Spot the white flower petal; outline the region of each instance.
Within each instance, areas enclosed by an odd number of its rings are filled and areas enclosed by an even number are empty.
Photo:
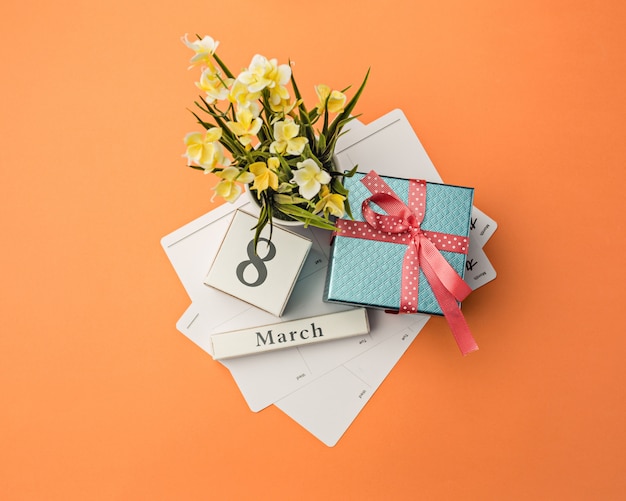
[[[305,198],[309,200],[313,198],[320,190],[321,186],[319,182],[314,179],[312,179],[302,185],[299,185],[299,190],[301,195]]]

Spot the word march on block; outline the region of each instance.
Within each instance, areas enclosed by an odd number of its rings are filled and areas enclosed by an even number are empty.
[[[283,348],[307,345],[324,341],[330,341],[343,338],[368,334],[370,330],[366,308],[353,308],[343,311],[317,316],[282,322],[261,327],[255,327],[215,334],[211,336],[214,359],[223,359],[269,351]]]

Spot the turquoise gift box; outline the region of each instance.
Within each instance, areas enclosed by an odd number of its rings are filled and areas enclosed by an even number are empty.
[[[396,311],[400,310],[403,260],[407,249],[407,244],[393,242],[395,236],[382,241],[344,236],[339,231],[334,235],[324,294],[324,301],[350,304]],[[466,242],[465,252],[469,244],[470,218],[473,200],[473,188],[425,182],[425,210],[420,228],[425,232],[447,234]],[[349,190],[348,200],[354,220],[367,224],[362,210],[362,202],[373,194],[361,181],[366,174],[357,173],[352,177],[344,179],[344,187]],[[417,312],[442,315],[442,310],[420,266],[417,299]],[[408,207],[409,203],[410,183],[408,179],[379,176]],[[441,254],[459,276],[463,279],[466,263],[466,253],[440,250]],[[386,215],[385,211],[371,201],[370,205],[376,213]]]

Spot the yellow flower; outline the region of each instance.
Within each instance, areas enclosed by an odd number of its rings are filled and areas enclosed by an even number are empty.
[[[299,130],[299,125],[296,124],[292,118],[288,117],[283,121],[279,121],[274,124],[274,134],[275,140],[270,145],[270,152],[274,154],[282,154],[286,153],[290,155],[301,155],[308,141],[308,139],[304,137],[297,137]]]
[[[279,166],[279,159],[275,157],[272,157],[268,159],[267,165],[265,162],[255,162],[249,166],[250,171],[254,176],[254,185],[251,187],[259,192],[265,191],[269,186],[274,190],[278,190],[278,178],[276,172]]]
[[[309,200],[313,198],[320,190],[322,185],[328,184],[332,178],[326,171],[322,170],[319,166],[313,159],[308,158],[303,161],[297,163],[298,170],[294,171],[292,182],[296,182],[299,187],[300,194],[305,198]]]
[[[259,92],[266,88],[274,88],[278,86],[285,86],[289,81],[291,77],[291,69],[287,64],[278,65],[276,59],[269,60],[263,56],[257,54],[253,57],[249,67],[240,74],[237,78],[240,82],[247,86],[250,93],[254,93]]]
[[[203,69],[201,76],[200,81],[196,83],[197,87],[204,91],[207,96],[205,100],[208,104],[212,104],[217,100],[222,100],[227,98],[229,94],[229,90],[227,86],[232,83],[232,79],[221,79],[215,69],[211,66]]]
[[[269,100],[270,104],[270,108],[274,111],[279,111],[280,107],[285,103],[289,103],[290,96],[288,91],[286,87],[282,85],[276,85],[270,89],[270,98]]]
[[[281,99],[277,102],[270,101],[270,109],[276,114],[280,114],[284,116],[288,115],[299,103],[299,101],[290,101],[290,99]]]
[[[214,174],[222,179],[214,188],[215,194],[211,200],[214,200],[215,195],[219,195],[229,202],[233,202],[240,196],[242,189],[238,182],[245,183],[251,182],[255,177],[249,172],[242,171],[235,167],[228,167]]]
[[[251,93],[246,85],[240,81],[241,80],[236,79],[233,84],[230,91],[229,98],[230,101],[242,107],[246,107],[250,106],[253,102],[260,98],[262,92]]]
[[[326,216],[330,214],[339,217],[344,217],[345,211],[344,202],[346,198],[339,194],[332,194],[326,185],[321,188],[320,194],[321,198],[315,207],[314,212],[319,212],[323,210]]]
[[[203,62],[209,64],[211,63],[211,58],[220,43],[208,36],[206,36],[200,40],[196,40],[191,43],[187,38],[187,34],[180,39],[189,47],[194,50],[195,54],[190,61],[192,63],[190,67],[199,64]]]
[[[255,106],[251,106],[248,108],[239,108],[236,113],[236,121],[227,123],[228,128],[236,135],[241,143],[245,146],[250,145],[253,138],[259,131],[262,125],[262,120],[259,116],[259,109]]]
[[[342,92],[334,90],[332,92],[327,85],[321,84],[315,88],[319,101],[317,109],[320,114],[327,108],[329,112],[334,113],[340,112],[344,109],[346,101],[346,96]]]
[[[216,166],[221,165],[226,167],[230,165],[230,160],[224,156],[224,149],[222,145],[219,141],[222,134],[222,129],[217,126],[207,130],[205,134],[198,132],[189,133],[185,136],[184,141],[187,147],[186,152],[184,156],[192,163],[204,168],[206,172],[211,172]]]

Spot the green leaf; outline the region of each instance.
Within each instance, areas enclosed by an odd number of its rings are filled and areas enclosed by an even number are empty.
[[[346,133],[340,131],[346,124],[355,119],[361,115],[357,115],[355,116],[350,116],[346,119],[338,123],[338,125],[334,135],[329,137],[325,151],[323,153],[324,158],[330,159],[334,152],[336,146],[337,140]]]
[[[346,211],[346,213],[352,221],[354,218],[351,212],[351,209],[350,204],[348,199],[346,197],[346,199],[344,202],[344,207]]]
[[[277,204],[278,210],[302,222],[307,226],[314,226],[322,229],[333,230],[337,229],[331,222],[324,218],[308,211],[297,206]]]
[[[326,100],[324,108],[324,117],[322,133],[324,134],[328,134],[329,116],[328,106],[328,102],[330,98],[330,93],[326,99]]]
[[[268,213],[266,207],[262,207],[258,218],[257,223],[254,227],[255,231],[254,238],[254,244],[255,254],[257,247],[259,238],[261,233],[264,228],[268,223]]]
[[[319,118],[319,114],[318,112],[317,107],[311,111],[309,112],[308,117],[309,119],[309,123],[314,124],[317,120]]]
[[[278,187],[277,193],[281,195],[275,195],[275,200],[277,196],[282,196],[287,193],[291,193],[294,187],[294,185],[287,182],[281,182]],[[285,202],[280,202],[283,203]]]
[[[214,52],[213,57],[220,67],[224,72],[227,76],[229,78],[235,78],[233,74],[230,71],[222,60],[215,53]]]
[[[302,99],[302,97],[296,82],[295,77],[293,70],[292,69],[291,76],[291,81],[294,92],[296,99],[297,100],[301,101],[299,108],[306,113],[306,108]],[[289,64],[290,68],[292,67],[292,63],[289,59]]]
[[[195,112],[191,111],[190,111],[195,118],[197,119],[198,123],[202,126],[207,130],[213,127],[214,125],[201,119]]]
[[[326,138],[324,134],[322,133],[320,133],[318,137],[318,147],[319,151],[324,151],[326,147]]]
[[[275,194],[273,198],[276,204],[285,205],[305,205],[309,207],[313,207],[313,203],[309,200],[305,199],[294,194]]]
[[[201,102],[195,101],[194,100],[194,104],[199,108],[206,113],[211,114],[207,107],[206,108],[206,104],[203,99],[202,101],[201,99],[202,104],[199,103]]]
[[[349,177],[349,178],[354,176],[358,169],[358,164],[356,164],[350,171],[342,173],[344,177]]]
[[[350,117],[352,111],[356,105],[364,89],[370,74],[370,70],[369,68],[359,88],[355,94],[352,98],[348,103],[344,109],[335,119],[329,128],[329,136],[332,136],[341,130],[338,124]]]
[[[314,152],[312,150],[309,144],[307,144],[303,152],[302,157],[306,158],[310,158],[314,160],[318,165],[319,167],[323,169],[324,165]]]
[[[348,197],[349,193],[349,190],[345,188],[340,178],[337,177],[333,179],[332,185],[333,191],[345,197],[344,206],[346,213],[350,219],[354,219],[352,214],[350,205]],[[348,177],[353,176],[357,169],[357,165],[349,172],[342,175]]]
[[[336,178],[334,178],[332,182],[332,187],[333,191],[341,195],[346,196],[347,196],[349,192],[343,185],[343,184],[340,179]]]

